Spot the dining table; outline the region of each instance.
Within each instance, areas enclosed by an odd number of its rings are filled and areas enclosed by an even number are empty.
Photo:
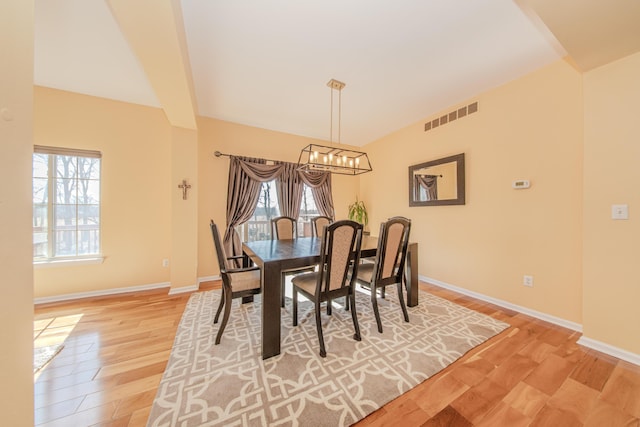
[[[315,265],[320,261],[321,238],[315,237],[303,237],[287,240],[267,240],[247,242],[243,242],[243,253],[261,268],[262,307],[261,312],[262,350],[262,358],[266,359],[280,354],[281,332],[281,302],[282,282],[285,272]],[[418,304],[418,244],[410,241],[405,266],[405,285],[407,296],[407,305],[411,307]],[[365,234],[362,239],[361,252],[361,258],[372,257],[376,255],[379,238]]]

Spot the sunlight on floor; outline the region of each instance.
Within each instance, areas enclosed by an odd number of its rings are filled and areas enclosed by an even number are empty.
[[[83,314],[74,314],[65,316],[45,317],[34,320],[34,348],[40,348],[64,343],[65,339],[67,338],[83,316]],[[38,378],[46,365],[34,374],[34,382]]]

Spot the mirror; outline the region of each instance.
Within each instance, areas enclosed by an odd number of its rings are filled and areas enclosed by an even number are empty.
[[[465,172],[464,153],[415,165],[409,167],[409,206],[459,205],[465,204]]]

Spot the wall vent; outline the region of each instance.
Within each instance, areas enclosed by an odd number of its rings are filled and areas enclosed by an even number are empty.
[[[448,123],[474,113],[478,111],[478,101],[470,104],[443,115],[430,121],[425,123],[424,130],[425,132],[437,127]]]

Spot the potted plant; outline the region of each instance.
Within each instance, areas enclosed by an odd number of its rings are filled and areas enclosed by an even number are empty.
[[[368,216],[367,212],[366,207],[363,201],[359,201],[356,196],[356,201],[348,207],[348,218],[361,224],[366,227],[368,223]]]

